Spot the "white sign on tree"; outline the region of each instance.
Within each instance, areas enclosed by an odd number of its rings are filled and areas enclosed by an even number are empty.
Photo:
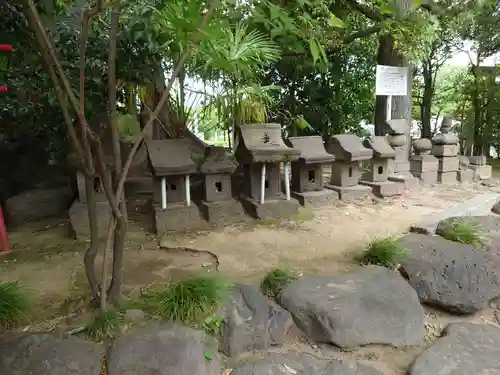
[[[397,67],[393,66],[377,65],[376,70],[376,96],[380,95],[387,96],[387,110],[386,119],[391,120],[392,104],[392,96],[407,96],[408,84],[407,78],[408,72],[408,67]]]

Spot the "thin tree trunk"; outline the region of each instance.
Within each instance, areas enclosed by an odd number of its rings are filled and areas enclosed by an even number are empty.
[[[114,168],[114,189],[117,190],[118,186],[118,179],[122,171],[122,163],[120,145],[120,137],[117,120],[118,115],[117,111],[116,86],[116,64],[118,29],[119,13],[117,8],[112,8],[110,17],[111,23],[109,48],[108,71],[108,95],[110,118],[112,139]],[[118,221],[114,234],[113,253],[112,281],[108,293],[109,299],[112,304],[117,305],[120,299],[123,274],[123,257],[125,237],[127,230],[127,220],[126,204],[123,195],[117,198],[120,202],[119,207],[123,219]],[[107,280],[101,280],[104,284]]]

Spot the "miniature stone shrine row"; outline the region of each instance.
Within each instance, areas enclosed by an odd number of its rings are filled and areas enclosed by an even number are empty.
[[[292,137],[283,142],[280,124],[259,124],[243,126],[239,129],[239,138],[234,157],[221,147],[206,147],[200,166],[193,157],[195,153],[190,138],[154,140],[147,140],[147,150],[150,168],[153,176],[153,211],[154,225],[158,235],[166,232],[202,228],[209,223],[219,225],[237,220],[248,214],[258,219],[294,217],[298,212],[298,204],[318,206],[337,200],[363,199],[372,194],[381,197],[398,196],[419,181],[426,184],[466,182],[472,180],[474,172],[465,161],[459,162],[457,137],[450,133],[449,120],[444,120],[440,133],[431,140],[421,139],[413,143],[415,154],[408,160],[408,124],[406,120],[392,120],[387,123],[388,136],[371,136],[363,141],[354,134],[335,135],[325,146],[320,136]],[[324,181],[324,167],[327,163],[332,168],[329,181]],[[85,196],[81,193],[80,201],[74,202],[79,208],[86,203]],[[99,206],[109,214],[109,205],[104,200]]]

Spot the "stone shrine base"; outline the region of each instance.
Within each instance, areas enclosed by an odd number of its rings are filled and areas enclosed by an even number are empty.
[[[231,200],[212,202],[201,201],[200,210],[203,216],[210,224],[219,225],[224,225],[228,223],[245,219],[245,214],[241,203],[235,200],[231,199]]]
[[[324,189],[319,191],[305,192],[300,193],[298,192],[291,192],[292,197],[298,201],[300,205],[305,207],[309,206],[316,207],[321,207],[332,203],[339,200],[339,194],[335,190]]]
[[[187,206],[183,203],[170,203],[164,211],[159,204],[153,204],[153,213],[154,227],[157,235],[162,235],[169,231],[180,231],[202,229],[208,228],[208,224],[206,222],[201,216],[198,207],[192,201],[190,206]]]
[[[242,196],[241,201],[246,212],[252,217],[259,219],[268,219],[272,218],[276,219],[291,218],[297,216],[299,212],[299,205],[297,201],[293,199],[288,201],[285,199],[273,199],[265,200],[264,205],[247,196]]]
[[[375,182],[360,180],[359,184],[372,188],[372,193],[376,196],[382,198],[402,195],[404,192],[404,185],[400,183],[396,182],[387,181],[381,182]]]
[[[371,195],[372,191],[371,187],[361,185],[349,186],[340,186],[325,184],[325,188],[332,190],[337,192],[340,200],[345,201],[351,201],[362,200],[366,198]]]
[[[492,169],[491,165],[469,165],[469,168],[473,171],[474,175],[474,179],[475,181],[484,180],[488,180],[492,178]]]
[[[69,214],[72,234],[79,240],[86,240],[90,238],[90,233],[88,213],[87,203],[82,203],[77,200],[75,200],[70,209]],[[99,238],[105,238],[108,229],[108,225],[112,215],[112,211],[108,201],[98,201],[96,206],[97,210],[97,225]]]
[[[436,184],[437,182],[437,170],[433,170],[435,171],[423,171],[421,172],[417,171],[413,171],[411,172],[414,177],[417,178],[422,185],[427,185],[427,186]]]
[[[474,173],[471,169],[466,169],[462,170],[458,170],[457,173],[457,178],[458,182],[463,183],[469,183],[473,181]]]
[[[457,171],[451,171],[447,172],[438,172],[438,182],[442,184],[449,185],[456,184],[457,182]]]
[[[403,184],[405,190],[406,189],[410,189],[414,187],[418,184],[418,180],[409,172],[405,173],[399,173],[389,176],[388,179],[389,181],[398,183]]]

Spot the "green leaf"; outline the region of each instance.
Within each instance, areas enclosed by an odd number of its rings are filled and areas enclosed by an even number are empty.
[[[415,9],[418,9],[420,6],[422,2],[422,0],[413,0],[413,5]]]
[[[204,354],[205,359],[207,359],[209,361],[213,360],[212,359],[212,353],[208,351],[205,351]]]
[[[331,27],[340,28],[344,28],[345,26],[343,21],[332,13],[330,16],[330,18],[329,23]]]
[[[320,54],[319,48],[316,39],[310,39],[309,42],[309,46],[312,56],[313,60],[313,64],[315,64],[319,58]]]

